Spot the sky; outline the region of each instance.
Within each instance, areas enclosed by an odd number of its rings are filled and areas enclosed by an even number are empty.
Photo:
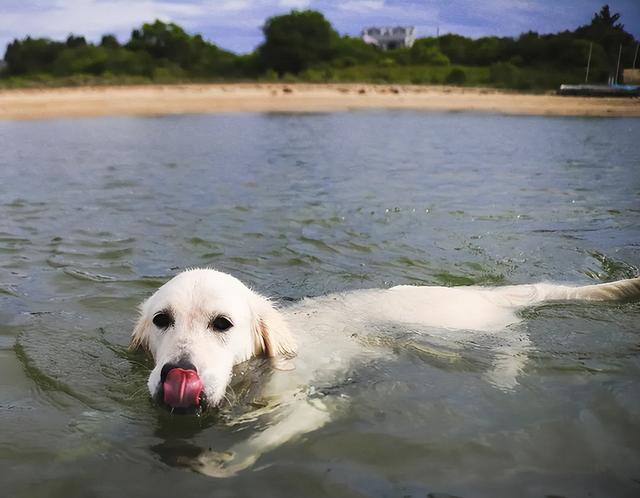
[[[115,34],[121,42],[128,39],[132,29],[156,19],[175,22],[191,33],[200,33],[208,40],[225,49],[240,53],[250,52],[263,41],[261,28],[266,18],[296,9],[310,8],[321,11],[341,34],[359,35],[363,27],[375,25],[416,25],[418,37],[449,33],[455,33],[473,37],[489,35],[512,36],[531,30],[543,33],[552,33],[589,23],[594,14],[607,0],[336,0],[0,0],[0,55],[4,53],[6,44],[15,38],[23,38],[27,36],[64,39],[71,33],[84,36],[91,41],[98,41],[103,33]],[[640,40],[640,0],[611,0],[609,4],[613,12],[620,12],[626,29]]]

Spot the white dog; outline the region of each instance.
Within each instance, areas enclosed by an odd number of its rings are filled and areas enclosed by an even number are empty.
[[[314,386],[335,380],[357,357],[389,354],[380,337],[371,332],[376,324],[403,323],[446,337],[458,331],[496,333],[519,321],[516,312],[524,307],[555,300],[613,300],[632,299],[640,296],[640,278],[583,287],[570,287],[545,283],[494,288],[397,286],[386,290],[364,290],[307,299],[280,311],[266,298],[252,291],[234,277],[211,269],[196,269],[179,274],[156,291],[141,307],[141,315],[132,335],[132,347],[147,349],[156,361],[147,383],[152,397],[172,410],[203,409],[220,405],[232,380],[233,367],[257,356],[266,356],[272,360],[273,370],[265,382],[263,396],[272,402],[264,409],[272,413],[275,421],[268,428],[235,446],[225,455],[214,453],[201,456],[196,470],[212,476],[228,476],[250,466],[265,452],[297,436],[319,428],[331,418],[330,401],[310,394]],[[506,389],[513,388],[526,359],[527,337],[518,336],[517,340],[507,341],[488,376],[496,386]]]

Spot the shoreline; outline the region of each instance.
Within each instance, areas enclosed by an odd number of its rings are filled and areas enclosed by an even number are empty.
[[[0,89],[0,120],[18,120],[77,117],[128,115],[152,115],[234,112],[330,112],[369,109],[401,109],[446,112],[472,112],[546,116],[640,117],[640,99],[623,97],[611,98],[576,97],[545,94],[530,94],[483,88],[382,84],[323,84],[247,83],[221,84],[195,84],[69,87],[32,89]]]

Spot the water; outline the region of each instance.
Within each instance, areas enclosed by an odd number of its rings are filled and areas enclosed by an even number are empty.
[[[469,339],[462,346],[425,337],[419,349],[390,344],[391,357],[358,365],[328,395],[351,397],[341,413],[329,425],[263,456],[252,469],[230,479],[216,480],[189,470],[189,462],[207,449],[222,451],[260,429],[267,419],[233,425],[233,417],[251,409],[241,405],[229,414],[199,418],[172,417],[150,404],[146,390],[149,360],[126,349],[138,303],[169,277],[187,267],[210,265],[231,273],[263,293],[287,301],[339,290],[407,284],[511,284],[547,280],[585,284],[633,276],[640,266],[640,173],[637,150],[640,120],[493,116],[459,113],[357,112],[329,114],[244,114],[0,122],[0,481],[4,497],[100,496],[428,496],[494,497],[499,496],[640,496],[640,304],[551,304],[526,311],[517,332],[528,339],[528,362],[515,390],[499,389],[482,375],[498,353],[490,342]],[[398,338],[410,332],[397,328]]]

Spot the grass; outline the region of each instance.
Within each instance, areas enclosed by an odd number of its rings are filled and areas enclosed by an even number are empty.
[[[325,67],[309,69],[297,75],[286,74],[279,78],[274,72],[264,74],[252,79],[235,77],[199,78],[189,78],[168,73],[155,77],[136,76],[105,74],[100,76],[83,74],[59,77],[46,74],[40,74],[16,77],[0,77],[0,88],[28,88],[77,87],[91,85],[124,85],[157,84],[260,82],[276,82],[293,83],[298,82],[321,83],[354,83],[448,85],[510,89],[522,91],[537,92],[557,89],[561,83],[577,83],[582,81],[583,75],[580,69],[560,69],[553,67],[518,67],[508,63],[499,63],[489,66],[435,65],[387,65],[375,64],[344,67]]]

